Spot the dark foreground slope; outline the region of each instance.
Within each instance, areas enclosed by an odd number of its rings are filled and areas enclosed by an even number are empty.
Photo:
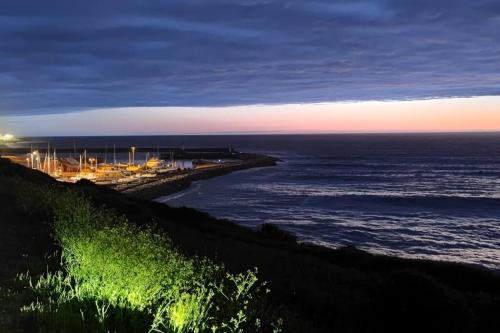
[[[164,230],[184,253],[208,257],[224,263],[229,270],[236,272],[257,266],[262,279],[268,281],[274,307],[280,310],[285,323],[283,332],[376,332],[380,331],[419,332],[500,332],[500,277],[496,273],[464,265],[376,256],[351,248],[334,250],[295,243],[294,237],[268,226],[258,233],[225,221],[218,220],[192,209],[172,208],[165,205],[128,197],[114,191],[85,181],[74,185],[60,185],[79,188],[98,205],[104,205],[126,215],[131,223],[141,225],[154,223]],[[54,182],[50,177],[0,160],[0,254],[5,265],[0,265],[0,284],[4,289],[18,272],[41,269],[45,253],[51,253],[55,247],[49,236],[49,228],[45,217],[24,212],[19,201],[13,200],[12,189],[5,185],[20,178],[36,183]],[[0,313],[4,318],[12,314],[14,305],[1,303]]]

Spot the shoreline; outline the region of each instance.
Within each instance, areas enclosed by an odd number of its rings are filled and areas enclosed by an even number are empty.
[[[114,188],[119,192],[129,196],[149,200],[153,200],[157,198],[170,195],[184,190],[190,187],[194,181],[205,180],[232,173],[232,172],[255,168],[264,167],[276,166],[280,160],[270,156],[258,154],[250,154],[246,153],[239,156],[243,159],[238,162],[199,169],[186,171],[179,174],[162,176],[136,184],[129,186],[125,186],[122,188]]]
[[[272,225],[265,225],[256,231],[230,221],[216,218],[192,208],[176,208],[160,203],[136,198],[84,180],[73,184],[58,182],[47,175],[0,158],[0,196],[3,200],[0,210],[3,217],[0,221],[0,246],[3,250],[3,258],[8,264],[0,269],[0,312],[14,325],[18,325],[19,309],[24,303],[24,296],[7,301],[10,294],[1,293],[11,287],[20,271],[41,274],[58,270],[59,256],[48,261],[46,253],[53,253],[59,248],[50,235],[52,219],[43,206],[27,207],[48,190],[75,191],[90,199],[96,209],[105,208],[125,217],[130,224],[168,236],[175,248],[188,258],[201,257],[223,265],[231,273],[236,274],[257,266],[260,281],[265,281],[270,290],[269,307],[279,309],[284,325],[283,332],[359,332],[398,331],[409,323],[422,323],[414,331],[429,331],[430,327],[445,331],[457,331],[460,326],[470,325],[472,331],[498,331],[500,324],[495,312],[500,306],[500,274],[489,269],[456,262],[404,258],[370,253],[351,246],[333,248],[298,242],[294,236]],[[203,177],[216,176],[211,172],[205,172]],[[459,326],[449,326],[460,318]],[[238,168],[250,168],[252,162]]]

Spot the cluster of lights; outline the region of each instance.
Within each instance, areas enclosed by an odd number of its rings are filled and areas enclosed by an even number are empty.
[[[3,134],[5,135],[0,134],[0,142],[11,142],[16,140],[15,136],[14,136],[11,134]]]

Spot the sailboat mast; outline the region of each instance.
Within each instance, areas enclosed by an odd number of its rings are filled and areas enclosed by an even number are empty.
[[[50,163],[51,165],[50,160],[51,160],[50,155],[50,143],[48,142],[47,152],[46,156],[47,168],[47,172],[50,176]]]
[[[53,162],[54,166],[53,164],[53,170],[54,174],[56,173],[57,169],[56,151],[55,147],[54,149]]]

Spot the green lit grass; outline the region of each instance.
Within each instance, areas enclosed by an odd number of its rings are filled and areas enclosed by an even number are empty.
[[[17,194],[27,210],[43,207],[53,218],[54,237],[61,247],[61,266],[59,270],[38,276],[22,274],[17,278],[31,295],[32,301],[21,308],[24,314],[35,318],[44,332],[239,332],[280,331],[280,320],[271,320],[261,309],[267,291],[264,283],[259,283],[256,269],[234,275],[225,271],[224,267],[206,259],[190,258],[179,252],[166,236],[151,227],[139,228],[127,222],[126,218],[103,207],[97,207],[89,200],[75,191],[29,185],[18,187]]]

